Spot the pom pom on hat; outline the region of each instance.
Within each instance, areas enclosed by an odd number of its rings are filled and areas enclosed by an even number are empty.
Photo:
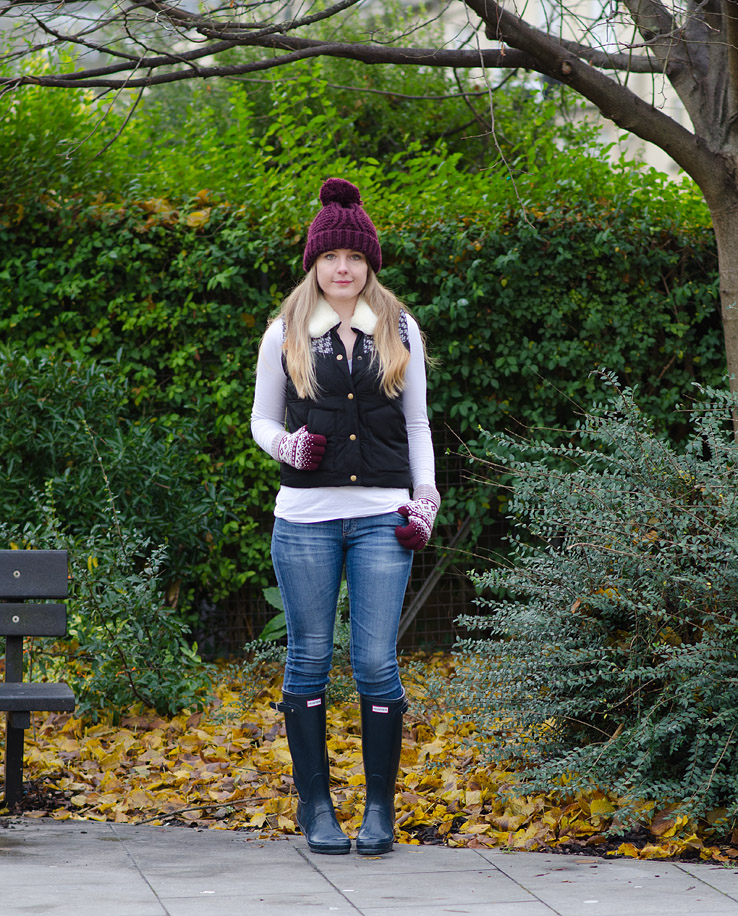
[[[324,207],[331,203],[337,203],[344,207],[348,207],[352,205],[361,205],[361,199],[359,191],[357,187],[351,183],[343,179],[335,178],[330,178],[324,182],[319,194],[319,199]]]
[[[323,208],[314,219],[309,230],[303,260],[304,270],[308,271],[318,256],[323,252],[343,248],[362,252],[376,274],[381,268],[381,249],[374,225],[361,205],[361,197],[357,187],[344,179],[330,178],[324,182],[319,195]]]

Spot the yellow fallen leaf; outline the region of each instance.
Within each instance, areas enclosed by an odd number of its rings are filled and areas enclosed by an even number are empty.
[[[482,803],[483,799],[483,794],[481,790],[467,790],[465,793],[465,803],[467,806],[472,805],[477,805]]]
[[[190,810],[182,810],[178,816],[182,818],[187,821],[192,822],[197,821],[202,817],[202,812],[198,810]]]
[[[622,843],[615,852],[618,854],[630,857],[637,858],[639,857],[639,850],[633,844],[629,843]]]
[[[62,809],[56,809],[51,812],[51,818],[58,820],[66,820],[71,818],[71,812],[65,809],[61,808]]]
[[[647,844],[639,851],[639,857],[653,859],[661,859],[668,858],[673,855],[676,850],[674,850],[668,846],[661,846],[654,844]]]
[[[655,815],[649,827],[650,832],[655,836],[662,838],[672,837],[684,826],[689,822],[687,816],[676,816],[668,811],[662,811]]]
[[[129,807],[142,808],[147,808],[153,803],[153,797],[143,789],[136,789],[129,794],[126,800]]]
[[[594,798],[590,803],[590,812],[592,815],[601,816],[608,815],[614,813],[615,808],[607,798]]]

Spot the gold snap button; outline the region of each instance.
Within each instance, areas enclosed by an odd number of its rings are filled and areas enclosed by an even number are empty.
[[[348,399],[350,400],[354,398],[354,394],[353,393],[349,393],[348,395]]]
[[[350,438],[351,441],[355,441],[356,439],[357,438],[355,434],[351,434],[349,438]]]
[[[336,357],[337,360],[341,360],[343,359],[343,355],[342,354],[338,354]]]
[[[357,476],[355,475],[351,475],[350,479],[353,483],[354,482],[357,480]]]

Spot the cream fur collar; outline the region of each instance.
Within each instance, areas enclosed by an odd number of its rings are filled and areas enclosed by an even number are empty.
[[[325,298],[320,297],[317,305],[309,321],[308,331],[311,338],[319,338],[340,323],[341,319]],[[357,302],[351,321],[351,327],[368,335],[373,335],[377,324],[377,317],[365,300],[360,297]]]

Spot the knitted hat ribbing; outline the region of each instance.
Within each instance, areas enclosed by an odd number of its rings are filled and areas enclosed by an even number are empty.
[[[382,263],[380,246],[374,225],[361,205],[361,198],[358,188],[346,180],[335,178],[331,178],[324,182],[319,195],[323,208],[314,219],[309,230],[303,261],[304,270],[308,271],[318,256],[323,252],[341,248],[362,252],[375,272],[379,272]]]

